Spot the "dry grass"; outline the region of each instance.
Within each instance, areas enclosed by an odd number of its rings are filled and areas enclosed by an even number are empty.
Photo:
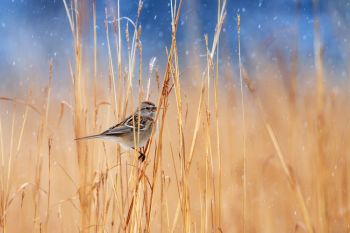
[[[73,37],[74,57],[69,66],[72,78],[71,103],[55,98],[55,88],[52,84],[54,64],[49,63],[48,82],[42,95],[29,90],[27,97],[0,96],[0,151],[1,155],[0,188],[0,232],[348,232],[350,223],[348,165],[350,148],[347,143],[350,133],[348,121],[350,114],[348,103],[349,95],[344,88],[335,92],[330,85],[325,85],[318,21],[315,22],[315,86],[308,87],[302,83],[297,85],[295,70],[291,70],[289,85],[272,78],[254,79],[241,63],[240,39],[238,59],[240,70],[240,85],[233,86],[232,70],[223,75],[219,73],[218,50],[221,30],[226,14],[226,1],[219,1],[217,24],[212,43],[205,37],[207,54],[202,76],[194,78],[201,82],[197,87],[181,76],[176,36],[182,2],[171,1],[172,41],[167,53],[167,61],[164,74],[160,75],[151,58],[147,78],[142,77],[144,67],[142,56],[141,31],[138,20],[142,7],[140,3],[135,22],[129,22],[126,32],[121,32],[121,25],[125,19],[120,19],[119,8],[115,19],[106,18],[105,25],[108,50],[108,77],[103,79],[97,76],[98,71],[95,1],[93,5],[93,73],[88,75],[83,68],[88,61],[82,54],[79,7],[77,1],[68,2],[64,1]],[[73,141],[74,138],[101,131],[118,121],[134,109],[144,99],[150,99],[158,104],[158,132],[153,135],[145,152],[146,160],[140,165],[136,152],[123,150],[117,145],[101,141]],[[31,88],[35,91],[42,87],[38,84]],[[271,73],[279,68],[271,66]],[[111,55],[116,48],[116,58]],[[139,136],[135,134],[135,145]],[[240,30],[238,17],[238,38]],[[124,57],[122,51],[128,51]]]

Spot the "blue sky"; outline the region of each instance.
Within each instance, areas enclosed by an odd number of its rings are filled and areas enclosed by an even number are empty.
[[[253,69],[260,66],[261,60],[256,60],[256,54],[266,59],[264,63],[275,60],[276,51],[281,52],[288,61],[292,49],[297,45],[300,60],[307,70],[313,66],[313,24],[315,15],[311,1],[300,0],[298,7],[296,1],[278,0],[265,1],[261,0],[229,0],[227,6],[227,16],[222,35],[222,49],[224,53],[221,63],[227,62],[236,63],[237,38],[236,33],[236,13],[241,14],[243,61]],[[31,69],[38,70],[46,67],[49,59],[53,58],[59,67],[67,66],[67,60],[72,56],[72,39],[62,0],[2,0],[0,6],[0,80],[12,76],[24,79],[25,72]],[[324,47],[325,63],[329,70],[347,76],[347,72],[349,45],[349,35],[347,28],[350,21],[350,1],[342,0],[324,1],[320,1],[318,13],[321,21],[321,38]],[[193,55],[198,56],[204,51],[204,34],[212,38],[216,23],[217,1],[213,0],[184,0],[178,36],[179,50],[185,69]],[[140,21],[142,28],[142,41],[145,61],[156,55],[160,62],[165,55],[165,48],[170,45],[170,6],[169,1],[159,0],[144,0],[144,5]],[[97,0],[97,10],[99,53],[106,54],[105,33],[103,24],[106,7],[111,15],[116,6],[116,1],[107,0],[103,1]],[[135,19],[138,1],[120,0],[121,15]],[[88,30],[83,42],[86,49],[92,46],[92,35]],[[87,11],[91,13],[91,1],[87,0]],[[90,26],[92,16],[86,19]],[[38,76],[44,75],[39,71]]]

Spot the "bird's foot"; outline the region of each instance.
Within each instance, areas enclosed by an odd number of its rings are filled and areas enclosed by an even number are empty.
[[[138,159],[141,163],[144,162],[145,158],[145,154],[139,151],[139,155],[140,154],[138,158]]]

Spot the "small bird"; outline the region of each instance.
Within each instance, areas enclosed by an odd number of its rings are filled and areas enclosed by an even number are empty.
[[[93,139],[103,139],[112,141],[118,143],[123,147],[128,148],[135,149],[135,144],[134,139],[138,137],[139,133],[139,142],[137,146],[141,148],[145,146],[150,138],[152,131],[153,125],[155,124],[157,107],[156,108],[155,104],[149,101],[145,101],[141,103],[141,104],[132,115],[129,116],[119,123],[103,132],[100,134],[77,138],[74,140]],[[137,150],[140,154],[139,159],[142,163],[145,159],[145,156],[142,152]]]

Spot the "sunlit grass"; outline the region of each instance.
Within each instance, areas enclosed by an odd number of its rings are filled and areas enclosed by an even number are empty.
[[[1,170],[0,175],[0,232],[346,232],[349,228],[350,215],[349,206],[348,154],[350,148],[347,142],[350,135],[348,120],[350,113],[348,105],[349,95],[345,87],[336,90],[325,82],[324,68],[317,20],[315,24],[315,76],[304,77],[314,81],[314,86],[309,87],[302,82],[297,83],[296,70],[291,71],[289,85],[270,76],[255,78],[241,63],[241,38],[237,56],[240,84],[233,77],[233,69],[221,75],[218,50],[221,30],[226,14],[226,1],[219,2],[217,24],[212,42],[205,36],[206,55],[191,76],[182,77],[177,41],[177,30],[182,1],[171,4],[172,40],[167,50],[166,66],[157,68],[153,58],[148,63],[142,56],[142,35],[138,19],[142,10],[141,3],[134,22],[120,18],[119,9],[114,19],[106,16],[105,27],[108,51],[108,75],[102,78],[97,75],[99,67],[96,27],[95,2],[93,13],[93,73],[88,75],[84,68],[88,63],[82,52],[81,24],[77,3],[64,1],[71,31],[74,56],[68,62],[72,83],[66,83],[69,102],[55,98],[55,88],[52,84],[54,63],[43,64],[43,69],[48,69],[47,84],[38,83],[28,88],[28,97],[1,96],[0,135]],[[147,160],[140,164],[137,152],[122,150],[118,145],[101,141],[74,141],[75,138],[100,132],[126,117],[143,99],[150,99],[158,105],[158,125],[145,152]],[[278,69],[274,65],[266,63],[272,75]],[[125,32],[120,29],[125,20],[129,23]],[[200,81],[198,85],[191,84],[190,77]]]

